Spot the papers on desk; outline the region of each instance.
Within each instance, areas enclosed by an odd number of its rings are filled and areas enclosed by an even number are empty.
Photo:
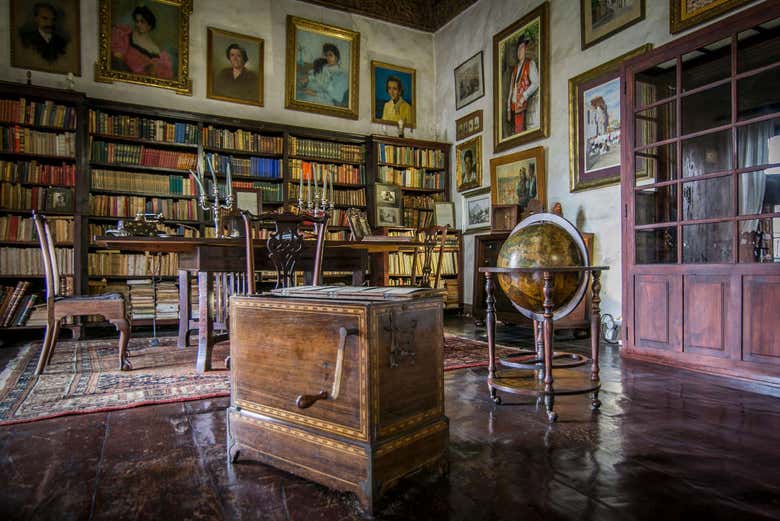
[[[346,299],[363,300],[386,300],[409,299],[443,295],[444,291],[440,289],[409,287],[383,287],[361,286],[302,286],[298,287],[273,289],[271,294],[282,296],[308,298]]]
[[[368,235],[362,237],[360,242],[369,242],[374,241],[387,242],[391,243],[394,242],[403,243],[407,242],[411,242],[415,239],[413,237],[405,236],[397,236],[375,235]]]

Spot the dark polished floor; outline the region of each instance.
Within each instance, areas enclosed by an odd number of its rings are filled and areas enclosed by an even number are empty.
[[[427,474],[410,477],[390,492],[379,506],[378,519],[397,520],[534,520],[691,519],[722,520],[780,519],[780,399],[740,389],[734,382],[644,363],[621,360],[616,346],[602,346],[602,409],[592,415],[587,396],[560,397],[555,403],[561,419],[550,428],[542,408],[533,403],[496,406],[488,399],[484,369],[468,369],[445,373],[446,413],[450,419],[450,474],[437,481]],[[360,520],[354,497],[326,489],[267,466],[249,461],[228,466],[225,453],[225,410],[229,399],[216,399],[77,416],[0,428],[0,519],[172,519]],[[448,331],[476,337],[480,333],[467,320],[448,320]],[[526,339],[522,330],[502,327],[498,338],[506,344]],[[587,341],[560,341],[557,345],[586,351]],[[4,364],[12,347],[0,350],[0,365]]]

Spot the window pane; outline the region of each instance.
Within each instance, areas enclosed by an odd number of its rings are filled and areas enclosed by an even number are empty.
[[[676,59],[673,59],[636,74],[635,79],[635,106],[637,107],[646,105],[658,100],[664,99],[676,95]]]
[[[732,259],[734,222],[721,222],[715,223],[700,224],[683,226],[683,263],[731,263]]]
[[[684,220],[705,219],[720,217],[733,217],[732,179],[731,175],[722,177],[684,183],[682,190],[682,214]]]
[[[732,150],[731,129],[719,132],[713,133],[682,141],[682,161],[683,177],[689,177],[707,174],[713,172],[728,170],[732,168]]]
[[[731,104],[730,85],[729,83],[684,97],[681,101],[682,133],[687,134],[731,123]]]
[[[682,58],[682,76],[683,92],[729,77],[731,73],[731,46],[730,48],[731,38],[729,37],[686,54]]]
[[[675,102],[673,101],[661,105],[635,113],[635,146],[638,147],[646,145],[676,137],[676,117]]]
[[[748,215],[766,213],[780,212],[780,168],[776,174],[771,174],[776,169],[768,169],[740,174],[738,178],[739,208],[739,215]]]
[[[743,120],[765,114],[780,112],[780,65],[755,75],[739,80],[737,84],[738,100],[738,119]]]
[[[758,27],[739,33],[738,38],[738,55],[737,60],[738,72],[744,72],[780,61],[780,17],[769,22],[763,23]]]
[[[677,262],[677,231],[675,227],[668,228],[637,231],[635,236],[636,242],[636,264],[673,264]]]
[[[672,180],[677,178],[676,165],[676,157],[677,143],[673,143],[661,146],[652,147],[635,152],[635,182],[637,186],[642,184],[662,182]]]
[[[771,163],[780,163],[780,117],[775,119],[762,121],[737,128],[737,154],[739,167],[744,168],[763,165],[767,165]],[[770,160],[769,143],[773,137],[773,158]]]
[[[769,218],[760,220],[739,221],[739,262],[744,263],[767,262],[780,262],[780,218]]]
[[[635,225],[644,225],[675,221],[677,220],[677,200],[676,196],[677,184],[652,188],[635,192]]]

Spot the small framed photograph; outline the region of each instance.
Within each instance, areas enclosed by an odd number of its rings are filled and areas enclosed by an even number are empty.
[[[646,0],[623,0],[616,2],[609,0],[580,0],[581,38],[581,49],[584,50],[641,21],[645,18],[645,6]]]
[[[207,74],[207,97],[215,99],[251,105],[263,106],[263,81],[264,41],[259,38],[208,27]]]
[[[688,0],[670,0],[670,32],[674,34],[695,26],[749,3],[754,0],[700,0],[696,1]]]
[[[385,206],[378,206],[376,209],[376,225],[379,227],[393,227],[401,225],[401,212],[400,208]]]
[[[434,224],[438,226],[450,226],[451,228],[455,228],[455,211],[453,202],[436,202],[435,205],[434,220]]]
[[[472,232],[490,229],[491,223],[491,200],[490,187],[473,191],[468,194],[464,194],[463,203],[463,215],[464,221],[463,226],[464,232]]]
[[[391,125],[399,125],[399,121],[403,121],[403,125],[408,128],[416,128],[416,70],[377,61],[371,61],[372,101],[372,121],[379,123]]]
[[[41,2],[10,0],[11,65],[15,67],[64,74],[71,73],[75,76],[81,76],[80,33],[80,0],[51,0]]]
[[[532,199],[538,199],[544,206],[546,197],[545,184],[546,172],[544,147],[541,146],[496,158],[490,160],[491,176],[491,193],[493,205],[519,205],[521,213]]]
[[[68,188],[53,187],[46,190],[46,211],[57,212],[73,212],[73,191]]]
[[[377,183],[375,186],[376,206],[393,206],[397,207],[400,206],[401,196],[401,191],[400,187],[393,185]]]
[[[462,192],[471,189],[480,187],[482,184],[482,140],[481,135],[466,142],[461,143],[456,146],[456,154],[457,162],[456,167],[457,191]]]
[[[480,109],[456,120],[456,140],[460,140],[483,131],[483,110]]]
[[[348,222],[352,236],[352,239],[358,241],[362,240],[363,238],[372,234],[371,228],[365,211],[354,208],[350,208],[348,211]]]
[[[458,110],[484,96],[483,52],[480,51],[454,69],[456,108]]]
[[[262,212],[262,191],[246,190],[234,189],[234,196],[236,200],[236,208],[239,210],[244,210],[256,215],[260,215]]]

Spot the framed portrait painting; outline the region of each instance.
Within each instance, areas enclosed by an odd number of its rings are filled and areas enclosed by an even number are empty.
[[[581,48],[584,50],[604,40],[630,26],[641,21],[645,18],[645,6],[646,0],[622,0],[618,2],[611,0],[580,0],[581,40]]]
[[[377,61],[371,61],[372,121],[395,126],[402,120],[405,128],[416,128],[416,70]]]
[[[484,77],[483,52],[480,51],[454,69],[456,111],[483,97],[484,95]]]
[[[493,37],[493,65],[494,151],[499,152],[549,135],[549,1],[541,5],[500,32]]]
[[[483,131],[483,110],[480,109],[460,118],[456,119],[456,140],[460,140]]]
[[[489,229],[491,224],[491,201],[490,188],[486,187],[483,189],[474,190],[464,195],[463,202],[463,229],[465,233]]]
[[[10,0],[10,34],[11,66],[54,73],[81,75],[80,38],[80,0],[49,0],[45,2],[36,2],[24,0]]]
[[[730,11],[738,7],[754,1],[755,0],[670,0],[670,33],[675,34],[705,22]]]
[[[286,76],[285,85],[285,108],[358,120],[359,49],[360,33],[288,15],[287,20]]]
[[[182,94],[192,95],[192,84],[189,75],[189,19],[192,12],[192,0],[150,0],[141,4],[134,0],[99,0],[99,47],[98,60],[95,67],[95,80],[103,82],[119,81],[170,89]]]
[[[651,48],[652,44],[647,44],[622,55],[608,62],[569,80],[570,180],[570,192],[579,191],[620,182],[621,152],[621,111],[620,102],[621,92],[620,65],[623,61],[646,52]]]
[[[457,191],[461,192],[482,186],[482,140],[481,135],[477,137],[457,145],[456,148],[456,154],[457,162],[456,167]]]
[[[207,97],[215,99],[251,105],[263,106],[263,87],[264,43],[262,39],[250,36],[208,27],[207,32],[208,42],[207,47]]]
[[[530,200],[537,199],[544,205],[546,197],[546,178],[545,155],[544,147],[539,146],[519,152],[496,158],[490,160],[491,176],[491,195],[493,205],[518,205],[521,213],[526,209]]]

